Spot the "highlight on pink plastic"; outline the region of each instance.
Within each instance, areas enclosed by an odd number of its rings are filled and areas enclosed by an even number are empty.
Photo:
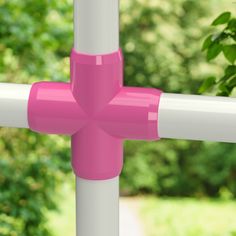
[[[94,56],[78,53],[72,49],[71,58],[71,83],[40,82],[33,85],[31,90],[28,107],[28,119],[30,128],[35,131],[44,133],[57,134],[63,134],[72,136],[72,163],[73,169],[76,175],[81,178],[94,180],[109,179],[118,176],[122,170],[123,160],[123,139],[130,139],[152,140],[159,139],[157,131],[158,108],[161,91],[156,89],[148,88],[123,87],[123,58],[120,50],[111,54]]]

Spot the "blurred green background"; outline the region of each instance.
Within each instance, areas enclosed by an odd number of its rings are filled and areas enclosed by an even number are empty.
[[[236,196],[236,148],[235,144],[178,140],[163,140],[156,142],[126,141],[125,146],[125,163],[121,178],[121,195],[130,196],[140,203],[140,216],[147,226],[146,235],[151,236],[163,235],[180,236],[209,236],[236,235],[236,205],[234,200]],[[220,78],[224,73],[226,62],[221,56],[215,61],[207,61],[201,49],[203,41],[214,29],[209,25],[222,12],[228,10],[235,12],[236,4],[231,0],[121,0],[120,42],[125,58],[125,85],[162,88],[165,92],[197,94],[204,80],[210,76]],[[73,197],[74,180],[70,163],[70,142],[68,137],[38,134],[25,130],[0,128],[0,236],[47,236],[54,233],[58,225],[67,224],[74,220],[72,215],[66,215],[71,210],[62,210],[69,205],[73,206]],[[0,0],[0,82],[31,83],[44,80],[57,81],[69,81],[69,56],[73,43],[73,11],[72,0]],[[53,217],[49,211],[58,210],[63,209]],[[217,90],[213,88],[207,94],[215,94]],[[59,215],[64,216],[60,223]],[[65,234],[72,235],[72,231]],[[52,230],[49,224],[54,225]]]

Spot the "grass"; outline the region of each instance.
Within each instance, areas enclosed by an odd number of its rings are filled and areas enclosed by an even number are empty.
[[[236,236],[236,202],[230,201],[186,199],[161,199],[152,197],[140,199],[141,203],[140,216],[142,217],[147,236]]]
[[[140,214],[140,218],[145,230],[145,236],[236,236],[236,202],[228,200],[223,201],[206,199],[204,200],[200,200],[189,198],[169,198],[143,197],[141,198],[134,198],[126,200],[128,204],[131,202],[136,203],[129,205],[137,207]],[[74,192],[71,187],[65,185],[61,190],[62,196],[57,198],[60,206],[60,211],[56,213],[49,213],[49,226],[55,236],[75,236],[75,209]]]
[[[75,194],[71,186],[67,185],[63,185],[61,191],[61,195],[57,196],[58,206],[60,206],[59,210],[60,211],[51,213],[53,212],[48,213],[49,222],[48,224],[50,229],[55,236],[74,236],[76,235],[75,230],[76,232],[75,225]]]

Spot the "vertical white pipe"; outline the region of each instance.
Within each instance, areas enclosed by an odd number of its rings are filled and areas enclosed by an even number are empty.
[[[76,208],[77,221],[76,219],[77,231],[76,229],[77,236],[119,236],[119,177],[107,180],[99,181],[95,181],[82,179],[77,177],[76,182],[76,191],[77,195],[76,200],[77,210]]]
[[[31,88],[31,85],[16,84],[4,83],[0,83],[0,127],[8,127],[23,128],[27,128],[29,127],[28,122],[27,109],[28,105],[28,101]]]
[[[106,54],[111,53],[118,50],[119,46],[119,0],[74,0],[74,46],[75,50],[82,53],[91,54]]]
[[[77,177],[76,182],[76,214],[77,236],[119,236],[119,177],[108,180],[86,180]],[[108,54],[117,51],[119,48],[119,0],[74,0],[74,47],[77,52],[93,55],[101,54],[99,55]]]

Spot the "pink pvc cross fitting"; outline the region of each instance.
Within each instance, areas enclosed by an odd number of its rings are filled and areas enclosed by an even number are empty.
[[[63,134],[72,136],[72,163],[73,169],[76,175],[82,178],[96,180],[113,178],[119,175],[122,169],[123,159],[123,139],[134,139],[153,140],[158,139],[157,126],[158,112],[158,108],[161,91],[156,89],[148,88],[123,87],[123,59],[121,50],[111,54],[93,56],[79,53],[72,49],[71,58],[71,83],[41,82],[33,84],[30,94],[28,109],[28,119],[30,128],[35,131],[42,133],[55,134]]]

